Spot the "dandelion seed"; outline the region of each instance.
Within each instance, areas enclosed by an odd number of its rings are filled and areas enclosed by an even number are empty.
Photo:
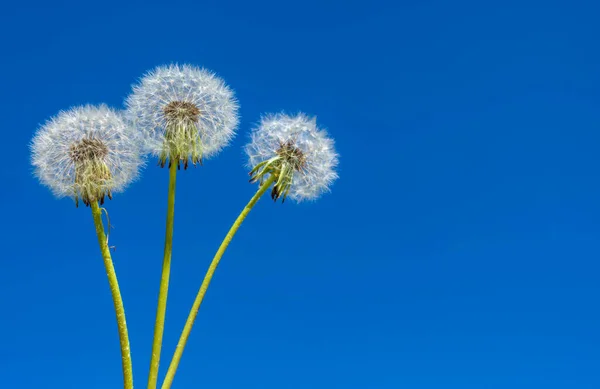
[[[112,194],[123,191],[127,185],[136,179],[142,163],[137,145],[133,138],[131,129],[119,114],[105,105],[95,106],[88,105],[61,112],[46,122],[38,131],[32,141],[32,163],[35,169],[35,174],[44,186],[49,187],[58,198],[72,197],[77,205],[80,198],[86,206],[95,201],[104,202],[105,197],[112,198]]]
[[[336,168],[338,164],[338,155],[334,148],[334,141],[328,137],[326,132],[318,128],[316,124],[316,119],[311,119],[302,113],[292,117],[284,114],[277,114],[264,117],[259,125],[251,132],[251,142],[246,146],[245,150],[249,158],[251,182],[262,182],[271,174],[275,175],[275,184],[271,193],[272,200],[282,198],[282,202],[288,197],[299,202],[305,200],[314,200],[329,189],[330,185],[337,179]]]
[[[139,132],[143,150],[157,156],[160,165],[164,167],[167,162],[177,161],[178,167],[181,161],[186,169],[189,161],[195,165],[216,154],[229,143],[235,134],[238,123],[238,105],[232,90],[219,78],[209,71],[188,65],[173,65],[158,67],[143,77],[138,85],[134,86],[132,94],[126,99],[127,117]]]

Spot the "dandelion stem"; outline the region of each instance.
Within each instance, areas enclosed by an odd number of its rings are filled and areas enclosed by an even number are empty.
[[[157,385],[158,374],[164,329],[170,272],[174,218],[175,196],[176,180],[178,161],[170,159],[169,173],[170,171],[168,198],[168,203],[163,263],[159,292],[155,325],[151,359],[148,383],[148,389],[155,389]]]
[[[102,220],[102,210],[96,201],[91,201],[90,204],[94,221],[97,236],[108,278],[116,315],[121,349],[123,376],[125,389],[133,389],[133,381],[132,364],[130,352],[130,346],[124,308],[123,303],[115,270],[113,264]]]
[[[254,206],[275,180],[275,175],[271,174],[267,180],[260,186],[258,190],[241,212],[233,224],[222,242],[211,263],[201,285],[189,314],[175,351],[161,389],[170,389],[179,363],[203,299],[216,269],[223,255],[234,236],[244,220]]]

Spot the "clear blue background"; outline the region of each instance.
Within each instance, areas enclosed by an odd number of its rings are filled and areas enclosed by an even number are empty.
[[[172,279],[161,378],[166,368],[187,312],[211,258],[228,227],[256,188],[248,184],[242,151],[249,130],[264,112],[299,111],[315,114],[335,138],[341,155],[340,176],[330,194],[311,204],[275,204],[263,198],[235,238],[213,280],[175,381],[175,388],[600,388],[600,204],[600,65],[598,1],[303,1],[125,3],[49,2],[4,4],[1,17],[0,108],[2,116],[0,323],[0,380],[2,388],[117,388],[122,384],[117,332],[110,295],[89,211],[66,200],[55,200],[31,175],[28,144],[37,127],[60,110],[83,103],[107,103],[118,108],[138,77],[155,66],[172,62],[199,64],[215,71],[234,88],[241,103],[242,125],[233,145],[203,167],[179,174]],[[137,387],[145,388],[162,252],[168,171],[150,164],[139,182],[107,204],[114,226],[110,239],[128,313]]]

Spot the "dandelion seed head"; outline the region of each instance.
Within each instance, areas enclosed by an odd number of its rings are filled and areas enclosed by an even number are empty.
[[[96,106],[87,105],[61,112],[47,121],[36,133],[31,144],[32,158],[35,174],[43,185],[48,186],[58,198],[71,197],[77,202],[80,198],[86,205],[93,201],[103,202],[105,196],[111,198],[113,193],[123,192],[127,185],[137,178],[142,162],[137,144],[134,139],[132,131],[120,114],[104,105]]]
[[[139,134],[139,140],[144,151],[157,156],[160,164],[164,166],[167,159],[171,160],[184,161],[186,168],[188,159],[194,164],[215,155],[229,144],[234,135],[239,122],[238,113],[238,105],[233,92],[224,82],[212,72],[190,65],[159,66],[145,75],[133,89],[133,93],[126,99],[127,117]]]
[[[313,200],[329,190],[330,186],[338,177],[336,170],[338,163],[338,155],[335,150],[333,141],[324,130],[317,128],[316,118],[310,118],[304,114],[293,116],[282,114],[264,116],[258,126],[252,130],[250,142],[245,148],[253,181],[261,181],[270,174],[275,174],[283,176],[277,179],[271,196],[276,199],[282,196],[284,200],[286,196],[298,202],[306,200]]]

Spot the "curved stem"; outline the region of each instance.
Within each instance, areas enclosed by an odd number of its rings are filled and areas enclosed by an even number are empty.
[[[275,175],[270,175],[270,177],[263,183],[235,221],[222,242],[211,263],[202,283],[189,314],[175,351],[161,389],[170,389],[179,363],[203,299],[216,269],[224,253],[233,237],[248,214],[260,198],[269,188],[275,179]]]
[[[107,274],[116,314],[120,343],[124,384],[124,389],[133,389],[133,381],[132,364],[130,352],[130,346],[124,308],[123,303],[115,270],[113,264],[102,220],[102,210],[96,201],[92,201],[90,204],[94,221],[97,236]]]
[[[168,200],[164,254],[161,278],[159,292],[155,325],[151,359],[148,383],[148,389],[156,389],[158,374],[164,329],[169,282],[172,246],[174,219],[175,195],[177,168],[177,161],[170,160],[169,173],[169,183]]]

